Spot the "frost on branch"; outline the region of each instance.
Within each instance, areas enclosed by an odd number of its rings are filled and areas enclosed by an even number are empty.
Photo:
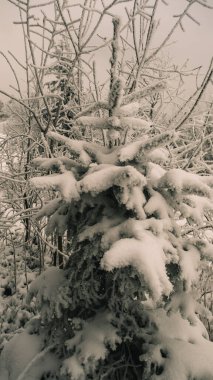
[[[122,128],[129,128],[133,130],[136,129],[143,129],[147,128],[147,129],[151,127],[152,126],[152,122],[150,121],[148,121],[134,117],[129,117],[129,116],[127,117],[120,117],[120,121]]]
[[[158,82],[146,87],[131,93],[131,94],[124,96],[123,99],[122,104],[126,104],[129,103],[134,100],[137,100],[150,95],[155,92],[158,92],[165,89],[166,87],[166,81],[164,80]]]
[[[112,84],[109,94],[109,102],[108,100],[109,105],[109,109],[113,111],[113,113],[114,115],[119,108],[120,108],[123,96],[123,89],[124,85],[122,80],[119,78],[115,78]]]

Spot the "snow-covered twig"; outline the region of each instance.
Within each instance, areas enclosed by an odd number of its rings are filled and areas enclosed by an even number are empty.
[[[149,96],[154,92],[164,90],[166,86],[166,82],[165,80],[161,80],[161,81],[136,91],[123,97],[123,99],[122,104],[126,104],[134,100],[137,100],[144,97]]]

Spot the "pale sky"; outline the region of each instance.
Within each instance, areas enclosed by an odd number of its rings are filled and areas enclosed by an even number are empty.
[[[172,45],[167,49],[174,60],[178,64],[184,63],[188,58],[191,67],[202,65],[206,69],[213,53],[213,11],[202,7],[198,4],[194,6],[190,14],[200,22],[200,26],[197,25],[188,18],[184,18],[183,25],[185,29],[185,34],[178,27],[178,31],[173,36],[170,42],[177,41],[176,45]],[[8,49],[21,60],[23,56],[23,39],[20,25],[14,25],[13,22],[19,20],[17,8],[6,0],[0,0],[0,51],[7,54]],[[157,45],[165,36],[171,25],[177,20],[172,16],[179,13],[186,4],[186,0],[167,0],[168,6],[161,3],[157,16],[160,20],[160,26],[153,41],[153,47],[159,46]],[[10,69],[2,56],[0,56],[0,88],[10,93],[14,93],[9,84],[15,85]],[[106,29],[111,31],[111,21],[108,27],[106,24]],[[20,69],[18,69],[18,75],[22,76]],[[213,5],[213,0],[209,0],[209,3]],[[4,99],[0,93],[0,99]]]

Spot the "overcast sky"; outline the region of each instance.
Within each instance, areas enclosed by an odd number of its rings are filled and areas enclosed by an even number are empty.
[[[198,26],[187,17],[184,20],[183,25],[185,29],[185,34],[179,29],[172,38],[171,41],[177,41],[175,45],[170,46],[168,50],[170,54],[179,65],[188,59],[191,66],[197,66],[202,65],[206,68],[213,54],[213,11],[203,7],[197,4],[193,6],[191,13],[200,23],[202,25]],[[23,56],[23,40],[20,25],[14,25],[13,22],[19,20],[18,15],[17,8],[6,0],[0,0],[0,50],[6,54],[8,50],[9,50],[21,60]],[[167,0],[168,6],[161,3],[157,16],[160,20],[160,26],[153,42],[153,47],[158,45],[176,19],[172,15],[178,14],[186,4],[186,0]],[[0,88],[8,92],[12,92],[9,85],[14,83],[11,73],[3,57],[0,56]],[[19,77],[22,73],[18,70]],[[111,32],[111,23],[109,29]],[[209,0],[213,4],[213,0]]]

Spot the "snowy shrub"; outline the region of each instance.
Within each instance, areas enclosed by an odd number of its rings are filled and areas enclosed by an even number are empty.
[[[11,339],[14,333],[24,327],[27,322],[33,317],[35,310],[33,304],[30,306],[26,304],[25,297],[27,293],[27,289],[31,282],[35,279],[37,272],[33,272],[28,268],[26,268],[23,259],[23,249],[15,247],[15,255],[11,246],[5,246],[3,243],[1,247],[0,268],[0,327],[1,325],[0,334],[0,352],[7,340]]]

